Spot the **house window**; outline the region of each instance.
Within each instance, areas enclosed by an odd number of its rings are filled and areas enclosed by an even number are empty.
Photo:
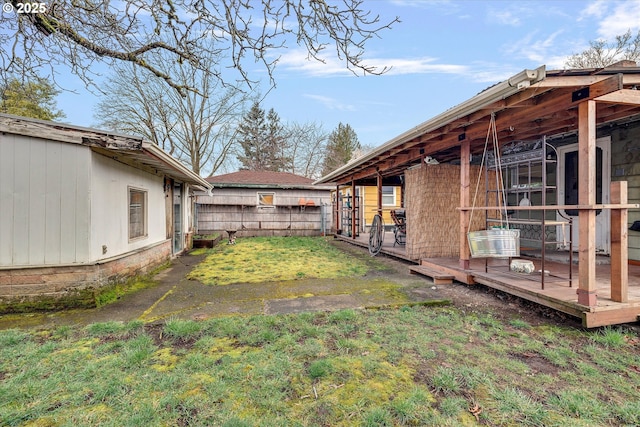
[[[387,206],[394,206],[396,205],[395,194],[395,187],[391,186],[382,186],[382,205]]]
[[[259,193],[257,194],[258,200],[258,207],[261,208],[274,208],[275,206],[275,193]]]
[[[131,240],[147,236],[147,191],[131,188],[129,188],[128,196],[129,198],[129,239]]]

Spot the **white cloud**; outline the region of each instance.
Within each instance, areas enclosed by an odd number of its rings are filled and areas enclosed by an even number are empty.
[[[362,61],[367,65],[375,66],[378,71],[388,67],[387,75],[423,74],[428,73],[457,74],[465,74],[469,68],[465,65],[438,63],[436,58],[425,57],[417,58],[369,58]],[[345,63],[334,57],[322,57],[323,62],[309,58],[306,51],[301,49],[297,49],[286,52],[281,56],[277,66],[282,71],[296,71],[308,76],[319,77],[349,76],[353,74],[346,67]]]
[[[468,70],[468,66],[452,64],[437,63],[435,58],[397,58],[375,59],[373,63],[380,64],[390,68],[387,74],[392,75],[420,74],[431,73],[454,74],[465,74]]]
[[[323,76],[331,76],[348,75],[352,74],[346,67],[346,65],[336,57],[330,56],[320,56],[323,62],[317,60],[310,57],[307,51],[303,49],[292,49],[284,52],[280,57],[277,64],[277,68],[293,71],[298,71],[310,76],[320,77]]]
[[[607,41],[614,41],[616,36],[623,34],[630,30],[634,33],[640,29],[640,0],[631,0],[618,3],[613,3],[617,6],[610,12],[605,15],[600,23],[598,30],[598,34]]]
[[[596,18],[598,19],[606,15],[610,1],[602,0],[597,0],[587,4],[586,8],[581,12],[578,18],[578,21],[584,20],[590,18]]]
[[[460,10],[460,6],[456,2],[449,0],[391,0],[390,3],[395,7],[409,7],[425,9],[436,9],[443,13],[448,14],[455,14]]]
[[[568,52],[565,47],[566,41],[560,40],[561,36],[566,33],[566,30],[562,29],[543,37],[538,30],[527,34],[519,40],[511,41],[503,47],[505,54],[515,59],[525,59],[530,62],[533,66],[546,65],[548,69],[563,69]]]
[[[511,11],[507,10],[494,10],[489,11],[489,16],[488,21],[500,25],[517,26],[521,25],[521,21],[519,17]]]
[[[354,105],[342,103],[337,99],[321,95],[309,94],[303,94],[304,97],[317,101],[321,104],[326,108],[330,110],[347,111],[356,111],[356,107]]]

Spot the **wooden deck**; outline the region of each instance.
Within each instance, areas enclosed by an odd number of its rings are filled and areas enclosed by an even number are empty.
[[[393,232],[386,232],[383,241],[380,253],[391,256],[418,264],[420,260],[413,260],[407,257],[404,245],[394,245],[395,240]],[[336,235],[335,237],[346,242],[362,247],[368,248],[369,237],[369,233],[362,233],[354,239],[343,235]]]
[[[453,276],[455,280],[470,285],[478,283],[565,313],[580,318],[585,327],[595,327],[635,322],[640,321],[640,266],[629,265],[628,302],[621,303],[611,300],[610,289],[610,265],[600,262],[596,266],[597,290],[597,306],[591,307],[578,304],[577,290],[578,284],[578,266],[573,264],[573,284],[568,281],[570,264],[551,261],[547,258],[545,265],[546,272],[543,290],[541,286],[540,259],[523,257],[520,259],[532,259],[537,271],[529,275],[511,272],[507,260],[489,259],[485,270],[485,259],[471,259],[470,269],[461,269],[458,258],[433,258],[418,260],[409,259],[403,246],[394,245],[393,233],[386,232],[381,253],[415,263],[440,274]],[[364,233],[355,239],[343,236],[337,236],[342,240],[363,247],[368,247],[368,234]]]

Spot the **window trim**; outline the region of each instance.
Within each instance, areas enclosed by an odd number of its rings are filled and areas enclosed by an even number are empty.
[[[396,187],[394,186],[382,186],[382,205],[385,206],[396,206]],[[392,197],[392,202],[390,203],[384,203],[385,198],[384,189],[386,188],[390,188],[392,192],[390,193],[392,194],[386,194],[386,197]]]
[[[128,227],[128,241],[131,242],[144,239],[148,237],[148,190],[139,187],[127,186],[127,205],[128,213],[127,217]],[[132,202],[131,198],[133,193],[139,193],[143,195],[142,204],[142,226],[143,230],[141,235],[132,236]]]
[[[256,194],[257,200],[257,205],[258,209],[274,209],[276,206],[276,193],[274,192],[257,192],[257,196]],[[272,200],[271,204],[265,204],[261,203],[261,196],[271,196],[271,200]]]

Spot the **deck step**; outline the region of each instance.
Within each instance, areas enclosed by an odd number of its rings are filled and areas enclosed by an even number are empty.
[[[449,274],[443,273],[427,267],[420,265],[410,266],[410,272],[413,274],[418,274],[429,277],[433,279],[434,284],[438,285],[451,284],[453,283],[454,276]]]

